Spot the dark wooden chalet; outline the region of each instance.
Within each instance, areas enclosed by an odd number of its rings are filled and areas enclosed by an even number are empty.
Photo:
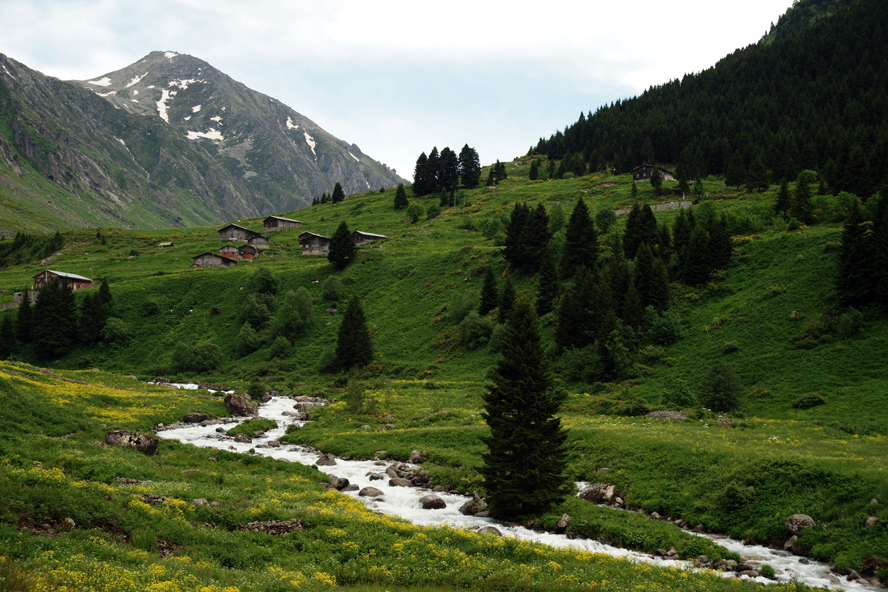
[[[359,231],[355,231],[352,235],[353,241],[356,246],[359,246],[373,241],[382,240],[388,237],[384,235],[371,233]]]
[[[259,233],[235,224],[228,224],[228,225],[219,230],[219,240],[231,240],[248,241]]]
[[[57,280],[68,286],[73,290],[85,289],[93,287],[93,280],[74,274],[49,270],[45,270],[32,277],[34,280],[34,290],[38,291],[47,284]]]
[[[270,243],[270,239],[260,234],[256,233],[247,241],[247,244],[254,247],[258,249],[265,249],[269,247]]]
[[[284,230],[304,226],[302,222],[297,220],[275,216],[268,216],[263,222],[265,231]]]
[[[650,181],[654,169],[654,165],[647,164],[643,164],[636,167],[632,170],[633,181],[636,182]],[[662,167],[658,167],[663,181],[674,181],[675,178],[673,173]]]
[[[303,255],[325,255],[329,253],[330,238],[309,232],[304,232],[299,235],[299,241]]]
[[[258,257],[262,254],[261,250],[249,244],[237,248],[237,251],[239,259],[248,260],[252,260]]]
[[[237,264],[236,260],[226,257],[216,253],[205,252],[197,256],[193,257],[194,262],[192,267],[229,267]]]

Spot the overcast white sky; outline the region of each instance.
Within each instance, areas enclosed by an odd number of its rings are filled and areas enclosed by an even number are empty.
[[[413,0],[152,0],[0,0],[0,51],[34,69],[64,79],[89,79],[131,64],[155,49],[197,56],[245,85],[282,101],[339,138],[356,144],[367,154],[411,178],[417,155],[434,147],[458,150],[467,143],[477,149],[483,164],[524,154],[530,145],[575,121],[578,115],[615,100],[641,94],[646,88],[708,68],[736,49],[757,41],[791,4],[791,0],[746,0],[737,3],[712,0],[674,0],[670,4],[651,0],[600,1],[496,2],[469,0],[430,3]]]

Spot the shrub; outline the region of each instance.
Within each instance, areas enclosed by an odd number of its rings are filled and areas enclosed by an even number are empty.
[[[193,369],[198,372],[202,372],[212,370],[218,368],[225,359],[220,349],[216,344],[210,343],[196,345],[193,350]]]
[[[626,404],[619,412],[620,415],[627,416],[640,416],[645,415],[650,412],[650,409],[644,401],[640,399],[633,399]]]
[[[658,314],[652,306],[648,306],[645,311],[645,320],[647,325],[651,327],[649,334],[651,342],[658,345],[668,345],[674,343],[680,339],[681,335],[681,320],[678,314],[668,310]]]
[[[491,352],[496,353],[500,352],[504,344],[506,333],[506,326],[502,324],[496,324],[493,329],[492,333],[489,340],[489,347]]]
[[[161,312],[161,307],[158,301],[154,298],[150,298],[141,306],[141,314],[144,316],[152,316]]]
[[[735,352],[739,350],[739,343],[735,340],[730,341],[725,341],[723,345],[723,353],[727,354],[730,353]]]
[[[788,223],[787,228],[788,231],[794,231],[799,229],[802,225],[802,224],[799,220],[795,218],[791,218]]]
[[[617,214],[610,208],[604,208],[595,214],[595,223],[598,227],[601,234],[607,234],[612,226],[617,222]]]
[[[426,211],[426,216],[428,220],[430,220],[436,217],[440,214],[441,210],[439,206],[432,204]]]
[[[269,350],[269,360],[277,358],[285,358],[289,357],[291,350],[291,343],[285,336],[278,336],[273,343]]]
[[[327,373],[335,371],[336,367],[336,355],[334,345],[327,345],[324,349],[318,359],[318,370]]]
[[[255,295],[251,294],[246,300],[241,310],[240,321],[248,323],[254,328],[259,328],[271,317],[267,305],[259,303]]]
[[[111,343],[123,343],[127,341],[131,338],[131,328],[122,320],[115,317],[111,317],[107,319],[105,326],[101,332],[102,339],[106,342]]]
[[[344,287],[342,282],[338,276],[330,276],[322,283],[322,296],[326,299],[332,301],[337,302],[345,297]]]
[[[279,281],[269,269],[265,267],[258,267],[251,275],[248,284],[251,291],[262,294],[276,294],[279,287]]]
[[[775,579],[775,569],[768,564],[763,564],[760,569],[760,575],[769,579]]]
[[[846,338],[850,337],[856,333],[862,328],[865,319],[863,313],[850,306],[847,311],[840,316],[836,324],[836,333],[841,338]]]
[[[306,288],[300,287],[295,292],[291,290],[285,295],[283,304],[275,317],[272,328],[272,334],[279,337],[295,337],[312,324],[312,297]]]
[[[236,339],[235,352],[237,356],[242,357],[247,355],[259,349],[260,345],[259,337],[257,333],[248,322],[245,322],[238,334]]]
[[[701,392],[701,399],[706,406],[714,411],[728,411],[737,408],[742,387],[740,379],[733,366],[724,362],[719,362],[710,369],[704,380]]]
[[[468,315],[470,311],[474,310],[476,306],[475,300],[463,294],[457,294],[449,305],[447,310],[448,312],[447,316],[450,324],[458,324]]]
[[[688,408],[697,406],[697,398],[684,380],[679,378],[674,380],[663,392],[663,398],[664,402],[667,406],[679,408]]]
[[[413,203],[406,209],[406,213],[411,223],[416,223],[424,216],[425,212],[423,206],[418,203]]]
[[[841,250],[841,242],[831,241],[825,244],[823,248],[823,253],[827,253],[838,252]]]
[[[460,323],[459,327],[460,331],[460,340],[463,346],[470,350],[478,348],[488,343],[493,331],[493,321],[486,317],[481,317],[476,310],[471,310]]]
[[[817,392],[804,395],[793,402],[792,407],[799,409],[807,409],[827,403],[826,399]]]
[[[638,359],[640,363],[647,364],[661,360],[665,356],[666,352],[665,348],[658,346],[648,345],[641,348],[638,352]]]
[[[172,372],[188,371],[192,368],[194,361],[194,354],[193,349],[189,344],[179,341],[173,351],[171,365]]]
[[[247,391],[247,395],[253,400],[257,401],[261,399],[265,392],[264,386],[259,381],[252,381],[248,387]]]

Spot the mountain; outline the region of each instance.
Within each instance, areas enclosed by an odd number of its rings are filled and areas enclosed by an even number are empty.
[[[357,146],[333,137],[309,119],[272,98],[247,88],[199,59],[170,52],[154,52],[129,67],[86,81],[65,82],[46,76],[0,54],[0,196],[5,206],[0,216],[0,226],[7,230],[45,231],[52,228],[110,226],[149,228],[214,224],[232,219],[297,210],[339,181],[348,193],[393,186],[403,181],[393,170],[363,154]]]
[[[823,18],[829,17],[858,3],[861,0],[795,0],[793,4],[778,20],[776,26],[772,23],[770,31],[758,42],[766,44],[770,43],[777,39],[781,39],[814,23]]]
[[[872,187],[888,178],[888,123],[879,115],[888,97],[888,4],[879,0],[862,0],[828,18],[819,18],[766,44],[755,44],[734,52],[709,69],[649,89],[640,96],[606,105],[546,139],[542,139],[530,151],[557,159],[579,155],[596,171],[608,166],[622,173],[647,160],[678,164],[689,177],[725,174],[735,157],[744,172],[758,158],[771,173],[771,180],[795,179],[801,170],[818,170],[832,191],[852,191],[864,197],[872,192],[853,190],[858,180]],[[809,6],[801,4],[790,12]]]

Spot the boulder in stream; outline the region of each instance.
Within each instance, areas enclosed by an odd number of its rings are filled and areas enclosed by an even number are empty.
[[[503,536],[501,532],[496,528],[492,526],[487,526],[482,528],[477,531],[480,534],[491,534],[499,537]]]
[[[389,486],[411,487],[415,487],[414,486],[413,482],[408,479],[397,477],[389,480]]]
[[[246,417],[253,417],[258,415],[257,407],[256,403],[252,403],[247,395],[239,395],[232,393],[225,395],[224,402],[225,406],[233,416]]]
[[[335,457],[332,453],[325,453],[320,455],[320,456],[315,463],[318,466],[333,466],[337,464]]]
[[[486,510],[488,506],[486,502],[474,491],[472,499],[467,501],[459,508],[459,512],[464,515],[476,515],[480,512]]]
[[[422,508],[427,510],[442,509],[446,508],[446,504],[443,499],[436,495],[427,495],[420,498],[420,503]]]
[[[361,489],[358,495],[362,497],[380,497],[384,496],[384,492],[377,488],[368,486]]]

